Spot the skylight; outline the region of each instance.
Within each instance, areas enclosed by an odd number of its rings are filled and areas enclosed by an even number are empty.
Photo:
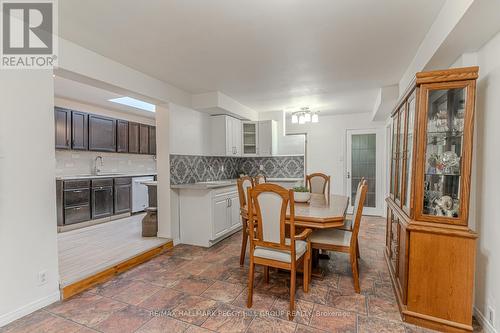
[[[109,99],[110,102],[112,102],[120,104],[139,109],[151,112],[155,112],[155,105],[150,103],[133,98],[125,96],[119,98]]]

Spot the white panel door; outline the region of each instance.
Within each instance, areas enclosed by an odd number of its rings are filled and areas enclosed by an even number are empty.
[[[230,200],[230,215],[231,227],[235,227],[233,226],[241,224],[240,211],[239,199],[238,196],[233,196]]]
[[[226,148],[226,156],[233,156],[234,154],[233,133],[233,125],[234,127],[233,119],[232,117],[226,116],[226,122],[225,120],[226,126],[225,130]]]
[[[241,156],[242,152],[241,146],[242,134],[242,128],[241,121],[237,119],[233,118],[232,119],[232,123],[233,121],[232,128],[232,144],[234,147],[234,155],[237,156]]]
[[[231,222],[228,217],[228,211],[229,201],[227,197],[222,197],[220,198],[215,198],[213,201],[213,227],[214,225],[213,235],[212,239],[215,239],[225,233],[231,226]]]
[[[258,126],[258,138],[259,152],[259,156],[272,156],[272,121],[259,121]]]
[[[380,131],[376,129],[368,129],[364,130],[348,130],[346,144],[346,163],[347,167],[346,174],[346,195],[350,197],[350,206],[349,211],[352,211],[352,205],[354,204],[357,186],[362,176],[368,181],[368,190],[365,201],[363,213],[367,215],[376,215],[381,216],[383,213],[383,208],[382,199],[383,195],[382,188],[382,175],[383,153],[380,147],[383,142],[381,138]]]

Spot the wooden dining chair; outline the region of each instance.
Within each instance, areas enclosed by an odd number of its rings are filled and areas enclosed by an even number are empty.
[[[312,248],[348,253],[349,255],[353,276],[354,288],[357,293],[360,293],[359,278],[358,255],[358,236],[367,189],[367,183],[365,179],[359,188],[358,188],[354,205],[353,218],[354,223],[352,232],[335,228],[316,230],[311,234],[311,240]]]
[[[252,177],[248,176],[242,176],[237,180],[237,184],[240,206],[240,214],[242,221],[242,242],[240,256],[240,266],[244,265],[247,243],[249,232],[248,234],[249,225],[248,221],[247,202],[248,204],[247,195],[247,189],[254,187],[254,182]]]
[[[331,177],[322,173],[311,173],[313,174],[306,175],[306,185],[310,192],[311,193],[321,194],[325,194],[329,199],[330,197],[330,183]]]
[[[269,266],[290,271],[290,295],[289,318],[291,321],[294,315],[295,303],[296,271],[298,266],[303,265],[303,292],[308,293],[311,273],[311,244],[309,240],[311,229],[304,229],[299,235],[295,234],[294,214],[295,208],[293,190],[288,190],[278,185],[266,183],[248,189],[248,205],[249,219],[252,220],[255,213],[256,229],[250,228],[250,263],[247,307],[252,308],[255,265],[264,265],[264,282],[269,283]],[[285,234],[287,209],[289,205],[289,238]]]
[[[267,182],[267,177],[264,175],[258,174],[260,175],[255,176],[254,179],[254,183],[255,185],[262,184]]]
[[[353,227],[352,218],[346,218],[344,222],[344,225],[338,229],[349,231],[351,231],[352,233]],[[365,178],[363,176],[359,182],[358,181],[357,187],[357,191],[359,191],[360,187],[363,183],[365,180]]]

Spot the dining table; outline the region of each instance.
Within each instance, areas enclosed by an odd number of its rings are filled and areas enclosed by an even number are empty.
[[[344,226],[346,216],[349,205],[349,197],[342,195],[330,195],[329,197],[323,194],[311,194],[310,201],[303,203],[299,202],[295,202],[295,206],[294,223],[295,227],[315,229],[338,228]],[[319,259],[320,257],[319,250],[314,249],[312,261],[312,276],[318,278],[323,278],[323,273],[319,265]],[[288,224],[290,218],[288,206],[286,219]],[[322,258],[329,258],[328,255],[322,255]]]
[[[295,226],[314,229],[336,228],[343,227],[349,203],[349,197],[342,195],[330,195],[330,197],[322,194],[311,194],[311,197],[309,201],[304,203],[299,202],[295,202],[295,207],[294,222]],[[286,219],[289,220],[289,206],[288,208]]]

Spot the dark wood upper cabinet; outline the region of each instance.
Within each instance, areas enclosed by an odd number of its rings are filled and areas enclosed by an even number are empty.
[[[139,151],[140,154],[149,154],[149,126],[144,124],[140,124],[139,134],[140,138],[140,142]]]
[[[112,118],[94,115],[89,115],[89,150],[99,151],[103,151],[116,152],[116,120]]]
[[[54,111],[55,125],[55,147],[58,149],[71,149],[71,110],[55,107]]]
[[[71,137],[72,135],[72,149],[77,150],[88,150],[88,114],[82,112],[72,111],[72,127],[71,125],[72,132]]]
[[[55,131],[55,145],[56,149],[63,149],[84,150],[156,155],[156,127],[148,125],[82,112],[59,107],[54,107]]]
[[[156,127],[154,126],[150,126],[149,129],[149,154],[154,155],[156,155]]]
[[[139,153],[139,124],[130,122],[129,125],[129,145],[128,149],[129,153]]]
[[[121,152],[128,153],[129,151],[129,125],[128,121],[121,120],[117,120],[117,152]]]

